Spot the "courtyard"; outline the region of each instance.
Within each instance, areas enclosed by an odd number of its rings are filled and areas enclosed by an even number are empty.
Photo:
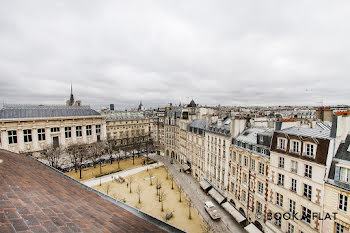
[[[146,158],[142,156],[138,157],[135,156],[134,161],[134,163],[132,158],[128,158],[121,160],[120,161],[118,166],[118,161],[113,161],[112,165],[111,163],[102,164],[102,175],[108,174],[116,172],[133,168],[143,165],[144,163],[147,159]],[[67,175],[74,179],[79,180],[77,181],[82,181],[90,179],[100,175],[100,165],[98,164],[97,163],[95,168],[94,166],[82,169],[82,179],[80,179],[80,171],[78,170],[65,173]],[[152,162],[154,160],[149,160],[148,163]]]
[[[183,192],[167,172],[167,170],[162,166],[156,168],[147,170],[125,177],[125,183],[120,183],[114,180],[114,181],[105,182],[101,185],[94,186],[93,188],[140,210],[148,214],[167,222],[172,225],[187,232],[194,233],[204,232],[205,227],[205,223],[203,222],[186,197]],[[167,215],[172,215],[171,219],[166,219]]]

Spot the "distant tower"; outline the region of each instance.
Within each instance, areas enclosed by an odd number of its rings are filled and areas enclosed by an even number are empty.
[[[72,90],[72,83],[71,86],[71,90],[70,99],[66,101],[66,105],[69,106],[73,106],[74,104],[74,96]]]
[[[140,111],[144,110],[144,108],[141,100],[140,103],[138,107],[138,111]]]

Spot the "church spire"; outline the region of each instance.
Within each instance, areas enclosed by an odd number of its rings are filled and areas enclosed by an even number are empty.
[[[72,89],[72,82],[71,85],[71,92],[69,102],[69,106],[73,106],[74,104],[74,97]]]

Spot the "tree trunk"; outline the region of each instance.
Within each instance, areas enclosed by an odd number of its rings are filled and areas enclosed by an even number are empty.
[[[100,160],[100,176],[102,173],[102,164]]]

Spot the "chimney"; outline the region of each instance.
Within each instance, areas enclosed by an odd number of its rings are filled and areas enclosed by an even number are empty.
[[[241,133],[246,129],[246,124],[247,120],[246,119],[242,117],[237,116],[233,118],[231,118],[231,136],[234,137],[238,136]]]

